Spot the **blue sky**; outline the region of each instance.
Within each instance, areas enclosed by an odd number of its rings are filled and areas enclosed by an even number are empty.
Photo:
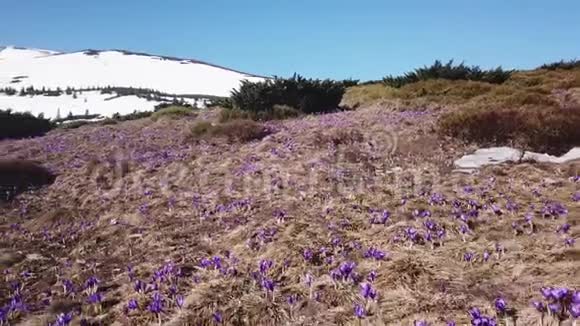
[[[29,0],[25,1],[5,1],[0,12],[0,44],[70,51],[89,48],[104,49],[116,48],[199,59],[257,74],[287,76],[297,72],[309,77],[332,78],[378,79],[387,74],[397,74],[438,59],[454,59],[487,67],[502,65],[509,68],[532,68],[542,63],[562,59],[580,58],[580,0],[549,1],[545,0],[437,0],[376,1],[366,0],[210,0],[206,1],[184,0],[100,0],[96,1],[62,0]]]

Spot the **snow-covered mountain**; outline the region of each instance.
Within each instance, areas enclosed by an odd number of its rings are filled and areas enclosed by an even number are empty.
[[[10,47],[0,47],[0,110],[10,108],[16,111],[28,111],[34,114],[44,113],[46,117],[56,118],[58,112],[64,116],[70,112],[74,115],[83,114],[88,110],[92,114],[99,114],[109,116],[115,113],[126,114],[136,110],[141,111],[152,110],[155,105],[174,98],[203,106],[207,98],[228,96],[231,90],[240,86],[241,80],[262,81],[265,77],[248,74],[196,60],[151,55],[120,50],[88,50],[66,53],[37,49]],[[116,89],[141,89],[138,95],[132,95],[127,92],[118,93]],[[145,89],[154,91],[155,96],[146,96]],[[36,94],[23,91],[31,88],[37,90]],[[108,92],[101,91],[106,87],[111,87]],[[1,92],[9,88],[11,92]],[[37,93],[44,88],[45,92]],[[58,90],[62,92],[49,93]]]

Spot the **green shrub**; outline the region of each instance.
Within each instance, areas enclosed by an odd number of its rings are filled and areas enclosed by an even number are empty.
[[[155,121],[162,117],[177,118],[190,116],[194,116],[194,113],[192,109],[188,107],[176,106],[172,106],[165,108],[153,113],[150,118]]]
[[[478,81],[496,84],[504,83],[511,75],[512,71],[505,71],[500,67],[490,70],[483,70],[477,66],[467,66],[463,63],[455,66],[452,59],[447,64],[443,64],[438,59],[434,64],[429,67],[418,68],[401,76],[388,76],[383,79],[383,83],[394,88],[399,88],[405,85],[414,83],[424,80],[436,79],[459,80],[465,80]]]
[[[51,130],[54,126],[49,120],[39,117],[35,117],[29,113],[16,113],[9,110],[0,110],[0,139],[15,138],[22,138],[40,136]]]
[[[208,138],[209,137],[224,138],[231,142],[246,142],[261,139],[270,134],[272,131],[260,123],[250,120],[233,120],[227,122],[214,125],[209,122],[205,121],[198,122],[192,127],[190,135],[192,139]]]
[[[580,68],[580,60],[576,59],[567,61],[562,60],[558,62],[554,62],[549,64],[545,64],[540,67],[540,69],[553,70],[561,69],[564,70],[570,70]]]
[[[501,109],[484,109],[460,110],[449,113],[441,117],[438,123],[441,132],[447,135],[478,143],[498,145],[509,145],[516,144],[530,150],[558,155],[567,152],[570,148],[580,145],[580,106],[573,107],[537,107]]]
[[[271,111],[275,105],[286,105],[297,109],[303,113],[318,113],[334,111],[337,109],[345,90],[344,82],[339,82],[328,80],[321,80],[307,79],[295,74],[292,78],[284,79],[278,77],[261,82],[254,83],[247,81],[243,81],[239,90],[232,91],[231,97],[232,107],[245,111],[249,111],[254,113]]]

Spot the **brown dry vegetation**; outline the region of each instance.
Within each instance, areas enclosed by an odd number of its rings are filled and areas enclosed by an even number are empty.
[[[575,168],[533,164],[509,165],[485,168],[478,176],[452,173],[452,161],[470,149],[460,142],[434,133],[441,110],[399,110],[391,106],[369,106],[354,111],[265,123],[270,135],[254,136],[264,125],[247,121],[219,122],[219,114],[211,110],[192,120],[137,120],[104,127],[92,126],[66,132],[54,132],[40,139],[0,142],[0,151],[11,157],[37,159],[59,171],[59,178],[48,188],[24,195],[0,208],[1,247],[0,264],[11,271],[5,279],[24,282],[23,297],[30,303],[41,302],[51,290],[50,301],[15,319],[23,324],[38,325],[53,321],[56,314],[80,307],[83,317],[94,323],[143,325],[157,322],[157,317],[146,309],[153,293],[136,293],[125,269],[132,265],[136,278],[148,282],[156,269],[170,261],[183,272],[176,286],[185,299],[184,308],[177,308],[166,283],[159,286],[166,301],[161,320],[166,325],[212,325],[214,312],[220,311],[226,325],[360,325],[353,315],[353,304],[363,302],[358,283],[333,281],[329,272],[345,261],[357,262],[356,273],[364,279],[372,269],[379,275],[373,285],[379,293],[377,302],[369,302],[363,325],[411,325],[413,321],[425,319],[437,326],[452,318],[462,325],[469,323],[467,309],[475,305],[493,316],[493,299],[502,295],[517,312],[519,325],[536,325],[540,316],[530,306],[530,300],[539,298],[540,286],[580,287],[580,253],[576,247],[566,247],[556,228],[566,221],[572,225],[568,237],[580,236],[580,205],[569,198],[580,186],[569,179]],[[451,205],[428,205],[429,193],[442,193],[448,200],[473,198],[483,203],[497,202],[503,209],[508,199],[516,201],[521,210],[498,217],[487,208],[470,224],[474,232],[462,237]],[[448,233],[441,245],[413,244],[399,238],[406,227],[423,228],[424,219],[412,217],[415,209],[431,209],[432,219]],[[79,286],[91,275],[97,275],[104,298],[101,313],[86,303],[86,295],[65,296],[61,280],[69,279]],[[276,282],[273,300],[252,277],[262,259],[272,259],[275,265],[265,275]],[[558,200],[569,208],[568,217],[542,218],[539,211],[546,200]],[[201,259],[220,255],[227,268],[236,268],[237,274],[199,267]],[[371,225],[372,210],[389,210],[392,215],[387,225]],[[372,247],[388,252],[388,259],[381,261],[364,258],[365,250]],[[522,221],[530,204],[536,205],[533,229]],[[497,243],[506,249],[486,263],[481,258],[485,249],[493,253]],[[137,299],[140,309],[127,315],[124,310],[129,298]],[[0,298],[8,298],[11,291],[6,282],[0,284]],[[240,200],[249,201],[226,211],[217,209]],[[303,260],[304,249],[316,252],[311,262]],[[312,291],[304,284],[307,273],[314,277]],[[476,253],[472,263],[463,260],[465,252]],[[299,296],[293,307],[286,302],[289,295]],[[467,184],[477,189],[473,195],[462,191]],[[32,274],[26,278],[19,276],[25,270]],[[279,209],[286,214],[277,220]]]
[[[353,107],[364,106],[374,103],[394,103],[404,108],[438,104],[445,108],[446,114],[442,116],[438,126],[439,131],[447,135],[486,145],[491,144],[505,145],[518,144],[532,150],[554,154],[562,154],[575,145],[580,145],[580,132],[577,127],[580,120],[580,104],[578,95],[580,90],[580,68],[549,70],[541,69],[529,71],[516,72],[504,83],[499,85],[473,81],[451,80],[429,80],[408,84],[398,89],[379,84],[352,87],[347,92],[343,100],[343,105]]]

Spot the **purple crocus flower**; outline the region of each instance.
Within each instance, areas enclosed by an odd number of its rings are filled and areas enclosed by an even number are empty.
[[[435,193],[430,196],[429,203],[431,205],[441,205],[445,203],[445,197],[443,194],[437,193]]]
[[[564,224],[558,227],[556,231],[558,233],[568,233],[569,229],[570,231],[571,225],[568,223],[564,223]]]
[[[576,291],[572,294],[571,298],[571,302],[576,304],[580,304],[580,291]]]
[[[73,318],[72,314],[70,313],[61,313],[57,315],[56,321],[52,324],[50,325],[55,326],[68,326],[72,320]],[[0,321],[2,320],[1,318]]]
[[[161,295],[157,292],[155,293],[154,293],[153,297],[148,307],[149,311],[155,314],[159,314],[163,311],[164,301]]]
[[[434,231],[436,230],[437,226],[437,225],[434,221],[430,220],[426,220],[423,224],[427,230]]]
[[[298,300],[298,296],[295,294],[291,295],[290,294],[287,298],[287,303],[291,306],[295,305]]]
[[[97,286],[99,283],[99,281],[97,277],[95,276],[90,276],[85,282],[85,288],[91,288]]]
[[[302,253],[304,260],[308,261],[312,261],[314,254],[312,250],[308,248],[306,249],[304,249],[303,254]]]
[[[514,212],[518,210],[518,205],[514,202],[510,200],[508,200],[508,202],[506,204],[506,209],[509,211]]]
[[[355,304],[354,309],[354,313],[357,318],[362,319],[366,316],[366,312],[363,306],[359,304]]]
[[[505,313],[507,309],[507,302],[502,298],[497,298],[494,303],[496,309],[499,314],[505,314]]]
[[[481,317],[481,313],[479,309],[476,307],[472,307],[468,312],[471,318],[474,319],[479,318]]]
[[[377,295],[377,293],[375,289],[373,289],[372,285],[369,283],[362,283],[361,286],[361,295],[366,299],[372,299],[372,300],[376,299]]]
[[[260,273],[262,274],[266,274],[272,267],[273,266],[273,262],[272,260],[264,259],[266,260],[261,260],[259,264]]]
[[[183,296],[184,295],[177,295],[175,299],[176,305],[177,307],[181,309],[184,306],[185,300]]]
[[[348,276],[350,276],[356,267],[356,263],[352,262],[344,262],[339,266],[339,270],[345,280]]]
[[[446,326],[456,326],[456,323],[453,321],[447,321]]]
[[[414,210],[413,215],[416,217],[424,218],[427,217],[431,217],[431,212],[429,210],[425,210],[421,209],[422,210]]]
[[[460,227],[460,233],[465,234],[469,234],[471,230],[470,229],[468,225],[464,224],[463,223]]]
[[[69,295],[74,293],[75,291],[75,287],[72,281],[68,279],[64,279],[63,282],[63,286],[65,295]]]
[[[367,280],[372,283],[373,282],[376,280],[377,276],[377,272],[374,270],[370,271],[367,277]]]
[[[576,202],[580,201],[580,192],[577,192],[572,195],[572,200]]]
[[[428,326],[430,325],[427,321],[423,320],[419,320],[421,321],[414,321],[414,326]]]
[[[221,312],[219,311],[217,311],[212,314],[212,315],[215,322],[218,323],[218,324],[223,322],[223,317]]]
[[[574,246],[575,242],[575,239],[573,238],[567,238],[565,241],[565,246],[571,247]]]
[[[140,280],[138,279],[137,279],[134,284],[134,290],[139,293],[144,293],[146,290],[146,284]]]
[[[580,318],[580,304],[576,303],[572,303],[574,304],[570,304],[570,305],[569,309],[568,309],[571,316],[576,319]]]
[[[544,217],[551,217],[556,218],[562,216],[564,216],[568,214],[568,209],[562,204],[558,202],[546,202],[543,207],[542,210]]]
[[[270,279],[264,278],[261,283],[263,288],[267,291],[269,292],[273,292],[274,291],[275,283]]]
[[[474,253],[470,252],[466,252],[464,255],[464,261],[469,262],[471,262],[472,261],[474,257]]]
[[[131,311],[139,309],[138,308],[138,303],[136,299],[130,299],[128,303],[127,304],[127,311]]]
[[[212,259],[212,262],[215,269],[221,269],[222,267],[222,258],[218,256],[214,256]]]
[[[561,304],[556,302],[557,303],[552,303],[548,305],[548,310],[549,308],[550,312],[556,315],[558,315],[560,314],[562,310],[562,306]]]
[[[504,215],[503,214],[503,213],[499,206],[495,204],[492,204],[491,207],[492,211],[498,216]]]
[[[546,311],[546,307],[542,302],[538,301],[533,301],[532,304],[537,311],[541,313],[544,313]]]
[[[566,298],[569,294],[570,293],[568,289],[566,288],[555,288],[551,290],[551,297],[556,300],[559,301],[561,301]]]
[[[308,272],[305,276],[305,282],[308,288],[309,286],[309,289],[312,285],[313,280],[313,276],[309,273]]]
[[[384,260],[386,256],[386,253],[378,249],[370,247],[364,255],[365,258],[373,258],[376,260]]]
[[[92,294],[88,297],[87,302],[90,304],[99,304],[102,302],[103,298],[101,293],[97,292]]]
[[[541,293],[543,297],[547,300],[551,300],[552,298],[552,290],[554,290],[550,287],[542,287],[540,290]]]
[[[486,249],[483,254],[483,261],[486,262],[488,261],[490,257],[490,254]]]

